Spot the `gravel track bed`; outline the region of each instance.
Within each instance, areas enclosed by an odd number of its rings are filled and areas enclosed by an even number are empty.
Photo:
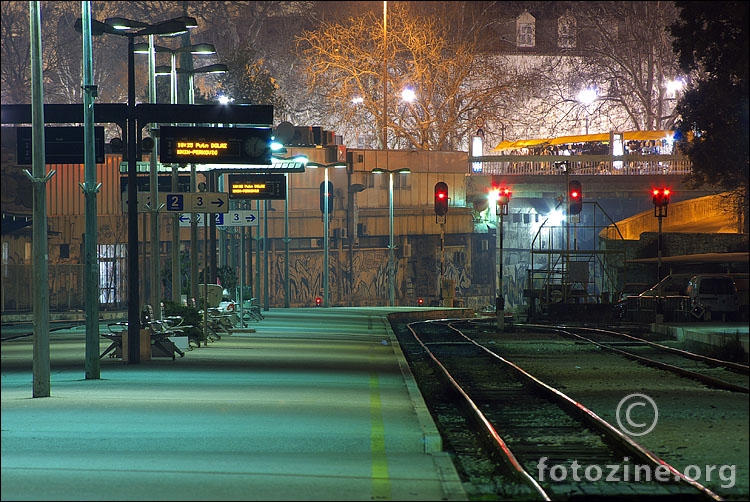
[[[548,384],[557,388],[593,411],[602,418],[617,427],[616,407],[624,397],[636,393],[645,394],[655,402],[659,412],[657,424],[649,434],[631,438],[684,473],[688,466],[699,466],[704,478],[696,480],[728,500],[750,500],[750,443],[748,439],[750,409],[748,395],[710,388],[691,380],[677,376],[666,371],[647,367],[617,355],[605,353],[596,347],[568,341],[549,341],[544,333],[507,332],[500,334],[478,331],[477,340],[498,352],[504,358],[518,365]],[[470,478],[465,488],[472,500],[493,500],[487,488],[497,484],[497,479],[488,479],[470,471],[473,463],[486,466],[486,459],[456,459],[460,471]],[[431,386],[419,379],[430,379],[430,372],[423,369],[424,365],[416,365],[414,373],[424,393]],[[718,469],[722,466],[734,466],[734,486],[727,488],[729,471],[724,469],[725,479],[720,479]],[[705,479],[706,466],[717,466],[710,480]],[[403,338],[403,332],[394,326],[394,331]],[[409,345],[405,338],[402,347]],[[424,396],[429,407],[429,398]]]

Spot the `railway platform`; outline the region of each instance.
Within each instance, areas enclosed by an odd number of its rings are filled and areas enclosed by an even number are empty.
[[[81,325],[50,333],[50,397],[33,398],[32,337],[3,337],[1,390],[2,418],[1,499],[15,500],[467,500],[467,496],[385,316],[390,312],[414,312],[414,308],[338,308],[276,309],[264,313],[265,319],[253,326],[254,332],[237,332],[189,352],[179,359],[159,358],[128,365],[120,359],[102,358],[99,379],[85,379],[85,327]],[[422,317],[445,317],[445,309],[419,308]]]
[[[744,354],[747,363],[747,357],[750,352],[749,329],[747,323],[695,323],[652,324],[650,330],[654,333],[668,336],[679,342],[683,342],[688,347],[696,347],[704,351],[712,351],[725,349],[735,343],[735,352]]]

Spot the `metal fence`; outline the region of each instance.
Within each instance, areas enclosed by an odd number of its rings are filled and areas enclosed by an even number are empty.
[[[698,320],[690,313],[690,302],[688,296],[674,296],[654,297],[648,296],[644,297],[636,296],[626,298],[625,312],[622,319],[626,321],[645,323],[655,322],[657,311],[660,307],[664,322],[686,322]]]
[[[687,157],[678,155],[634,155],[617,157],[606,155],[557,156],[534,155],[501,155],[495,156],[469,157],[472,175],[555,175],[562,174],[562,162],[568,163],[570,172],[583,175],[659,175],[676,174],[685,175],[691,172],[692,164]]]
[[[53,311],[80,310],[85,310],[84,271],[84,265],[59,265],[49,264],[48,269],[49,303],[49,309]],[[32,266],[25,264],[19,265],[3,265],[3,272],[1,285],[2,301],[2,312],[7,313],[17,312],[18,313],[29,312],[33,309]],[[105,303],[101,305],[117,309],[118,305]]]
[[[54,310],[75,310],[84,308],[84,291],[83,284],[84,270],[82,265],[48,265],[49,309]],[[4,265],[2,281],[2,312],[27,312],[33,309],[33,290],[32,286],[33,274],[31,265]]]

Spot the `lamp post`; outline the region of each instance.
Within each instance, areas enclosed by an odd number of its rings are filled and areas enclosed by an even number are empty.
[[[195,104],[194,79],[194,74],[213,74],[226,73],[228,70],[228,66],[223,64],[214,64],[194,69],[188,69],[176,68],[176,74],[188,74],[188,104]],[[190,255],[191,261],[191,283],[190,290],[192,298],[198,298],[198,274],[197,215],[191,215],[191,251]],[[197,192],[197,178],[196,167],[193,162],[191,165],[191,182],[190,187],[193,192]],[[174,235],[179,235],[179,224],[176,214],[173,224],[176,229]],[[176,84],[172,86],[176,103],[177,89]],[[178,242],[173,244],[173,249],[180,247],[178,238]],[[193,52],[193,54],[207,54],[207,52]],[[173,265],[179,258],[173,257]],[[211,44],[198,44],[204,46]],[[174,77],[173,82],[178,81]]]
[[[155,75],[170,75],[170,104],[177,104],[177,73],[189,73],[190,83],[190,96],[194,98],[193,85],[193,71],[197,74],[198,70],[184,70],[176,68],[176,57],[178,53],[189,53],[193,55],[211,55],[217,52],[212,44],[202,43],[185,46],[174,49],[153,44],[153,36],[151,36],[148,44],[144,43],[135,44],[134,49],[137,54],[149,54],[149,69],[151,78],[149,82],[149,89],[153,88],[151,102],[156,103]],[[179,303],[181,291],[181,282],[179,248],[179,213],[171,214],[172,226],[172,301]],[[168,67],[162,66],[154,67],[154,56],[156,52],[170,54],[170,63]],[[178,191],[178,165],[172,165],[172,191]],[[158,253],[158,233],[152,237],[152,254]],[[152,265],[152,273],[153,277],[159,277],[158,259],[156,265]],[[197,290],[193,291],[192,284],[197,289],[197,282],[191,282],[191,291],[193,298],[197,297]],[[152,201],[157,199],[156,187],[152,186]],[[151,184],[158,185],[158,177],[154,174]],[[152,172],[156,172],[155,165],[152,161]],[[197,225],[194,231],[197,237]],[[157,213],[153,212],[155,221]],[[193,104],[192,98],[188,104]],[[152,228],[158,224],[154,222]],[[205,71],[206,74],[214,71]],[[194,253],[191,251],[191,260]]]
[[[323,268],[323,282],[324,288],[323,303],[323,307],[329,307],[329,221],[331,209],[329,206],[329,175],[328,170],[330,167],[337,168],[345,168],[346,164],[341,163],[321,164],[314,162],[309,162],[305,165],[311,168],[324,168],[324,185],[325,189],[323,207],[323,219],[324,223],[323,240],[324,247]]]
[[[383,112],[382,135],[382,141],[381,146],[383,150],[387,150],[387,110],[388,112],[387,101],[388,61],[387,56],[387,1],[383,1],[383,39],[384,43],[383,48]]]
[[[583,105],[586,112],[585,121],[585,134],[588,135],[589,133],[589,111],[588,106],[596,100],[598,96],[596,88],[587,88],[581,90],[577,96],[577,100]]]
[[[395,302],[395,274],[394,251],[394,209],[393,202],[394,180],[393,175],[397,173],[400,174],[407,174],[411,172],[409,168],[402,168],[394,170],[390,170],[382,168],[374,168],[371,172],[374,174],[385,173],[389,173],[389,257],[387,274],[389,287],[389,306],[394,306]]]
[[[192,214],[191,221],[191,270],[190,274],[191,280],[191,285],[190,289],[192,298],[197,299],[198,295],[198,258],[197,229],[197,216]],[[215,64],[188,71],[188,70],[177,69],[178,73],[186,72],[189,76],[189,92],[188,94],[189,104],[195,104],[194,81],[194,74],[199,73],[224,73],[228,71],[228,66],[221,64]],[[193,192],[197,192],[197,178],[196,165],[192,162],[191,167],[190,187]]]
[[[289,252],[289,244],[290,240],[289,235],[289,175],[285,171],[285,194],[288,194],[284,199],[284,288],[285,292],[284,299],[284,308],[290,308],[290,287],[289,264],[290,255]],[[273,155],[274,159],[281,161],[288,160],[295,162],[300,162],[307,165],[308,159],[306,155],[297,155],[290,158],[281,157],[282,152],[286,154],[286,150],[282,145],[276,146],[273,142],[271,148],[278,151]]]
[[[98,28],[99,33],[110,33],[128,37],[128,110],[127,145],[128,225],[128,329],[127,363],[140,363],[140,312],[138,284],[139,280],[138,253],[137,192],[137,181],[136,158],[137,154],[135,102],[135,75],[134,40],[136,36],[155,35],[164,35],[184,33],[187,29],[186,21],[174,19],[152,25],[120,18],[108,18],[105,23],[93,22]],[[92,26],[92,32],[98,29]]]
[[[101,185],[96,183],[96,170],[94,136],[94,121],[93,104],[97,93],[93,81],[93,59],[90,23],[91,15],[90,2],[82,2],[82,19],[86,20],[83,24],[83,75],[84,105],[84,182],[81,186],[85,199],[85,243],[86,325],[86,379],[99,379],[101,367],[99,353],[99,294],[97,250],[97,204],[96,197]]]

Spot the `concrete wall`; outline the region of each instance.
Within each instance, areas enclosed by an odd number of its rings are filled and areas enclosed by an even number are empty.
[[[669,204],[667,216],[662,222],[662,233],[668,233],[685,224],[700,222],[702,220],[719,220],[722,234],[735,232],[738,224],[738,214],[727,211],[727,206],[725,202],[726,194],[717,194]],[[658,218],[654,216],[653,211],[647,211],[618,222],[617,226],[625,240],[638,240],[643,233],[650,232],[658,232]],[[611,228],[606,234],[609,238],[612,234]],[[698,253],[696,251],[687,254]]]

